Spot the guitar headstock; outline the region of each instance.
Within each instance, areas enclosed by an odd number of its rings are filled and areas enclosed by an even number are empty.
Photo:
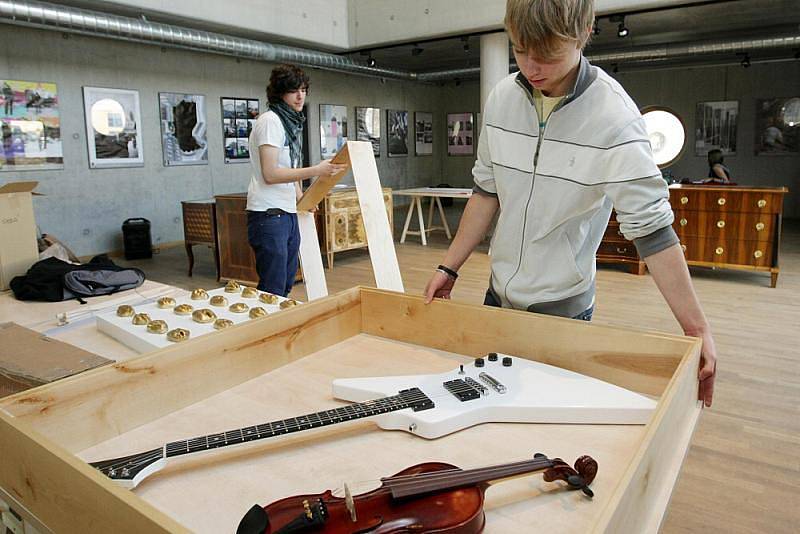
[[[598,467],[597,462],[588,455],[580,456],[575,462],[574,468],[570,466],[560,458],[555,458],[551,460],[553,466],[544,471],[543,477],[545,481],[564,480],[572,490],[580,489],[583,493],[589,497],[595,496],[592,491],[588,486],[592,483],[597,473]]]
[[[128,456],[95,462],[89,464],[112,480],[125,487],[131,489],[137,485],[143,478],[163,467],[165,460],[163,447]]]

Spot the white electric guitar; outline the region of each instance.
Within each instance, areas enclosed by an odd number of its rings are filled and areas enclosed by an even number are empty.
[[[426,438],[436,438],[477,424],[491,422],[607,424],[646,424],[656,404],[654,400],[606,382],[545,364],[502,354],[491,354],[443,374],[369,378],[341,379],[333,381],[333,396],[355,403],[342,407],[205,436],[171,442],[152,450],[124,457],[90,463],[95,468],[125,487],[133,488],[146,477],[164,467],[169,458],[369,417],[382,429],[404,430]]]

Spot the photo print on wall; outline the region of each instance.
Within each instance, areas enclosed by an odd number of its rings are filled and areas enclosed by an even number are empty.
[[[718,149],[722,151],[723,155],[735,155],[739,105],[738,101],[717,101],[715,102],[698,102],[696,108],[695,135],[695,156],[706,156],[710,150]]]
[[[415,112],[415,155],[432,155],[433,151],[433,131],[432,127],[433,117],[432,113],[426,112]]]
[[[408,111],[387,110],[388,139],[387,148],[388,157],[400,157],[408,155]]]
[[[334,157],[335,155],[347,141],[347,110],[346,106],[336,105],[320,104],[320,137],[321,147],[320,154],[322,159],[328,159]]]
[[[761,99],[756,101],[755,155],[797,155],[800,151],[800,97]]]
[[[205,96],[186,94],[161,92],[159,96],[162,140],[162,148],[165,166],[208,164],[207,126]]]
[[[91,87],[83,87],[84,103],[90,168],[131,167],[144,165],[142,145],[142,134],[139,93],[133,90]]]
[[[0,97],[2,105],[0,109],[0,138],[2,142],[0,153],[0,171],[40,170],[63,169],[63,153],[60,128],[59,107],[57,88],[56,83],[12,80],[0,80]]]
[[[369,107],[356,107],[357,123],[357,140],[362,141],[371,141],[373,148],[373,153],[376,158],[380,156],[380,109]]]
[[[474,126],[473,113],[456,113],[447,115],[448,155],[470,155],[474,154],[474,135],[475,131]]]
[[[248,162],[250,158],[249,149],[249,135],[260,112],[260,103],[258,99],[244,98],[222,97],[221,101],[223,128],[224,162],[230,163]]]

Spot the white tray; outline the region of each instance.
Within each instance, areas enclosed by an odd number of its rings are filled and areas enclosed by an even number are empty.
[[[138,352],[143,353],[176,344],[167,339],[166,334],[156,334],[148,332],[146,326],[132,324],[132,317],[117,317],[116,308],[96,316],[97,329],[114,338],[118,341]],[[244,313],[233,313],[227,307],[238,302],[244,302],[251,308],[259,306],[263,308],[270,314],[282,311],[279,304],[288,298],[278,296],[278,304],[267,304],[257,298],[243,298],[240,293],[226,293],[222,287],[208,291],[209,299],[203,300],[192,300],[189,292],[174,297],[177,305],[186,303],[192,305],[194,310],[205,308],[211,309],[220,318],[230,319],[236,324],[254,320],[249,318],[249,311]],[[182,328],[190,331],[190,339],[215,332],[213,322],[205,324],[194,322],[191,315],[182,316],[174,313],[172,307],[164,309],[158,307],[157,299],[134,306],[135,313],[147,313],[152,320],[165,320],[168,326],[168,331],[177,328]],[[215,295],[225,295],[229,304],[224,307],[211,306],[208,300]],[[263,293],[259,291],[259,296]]]

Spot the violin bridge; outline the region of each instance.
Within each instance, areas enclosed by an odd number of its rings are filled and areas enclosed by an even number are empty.
[[[345,482],[344,486],[345,500],[345,505],[350,514],[351,521],[355,523],[357,520],[357,516],[354,501],[349,488]]]

